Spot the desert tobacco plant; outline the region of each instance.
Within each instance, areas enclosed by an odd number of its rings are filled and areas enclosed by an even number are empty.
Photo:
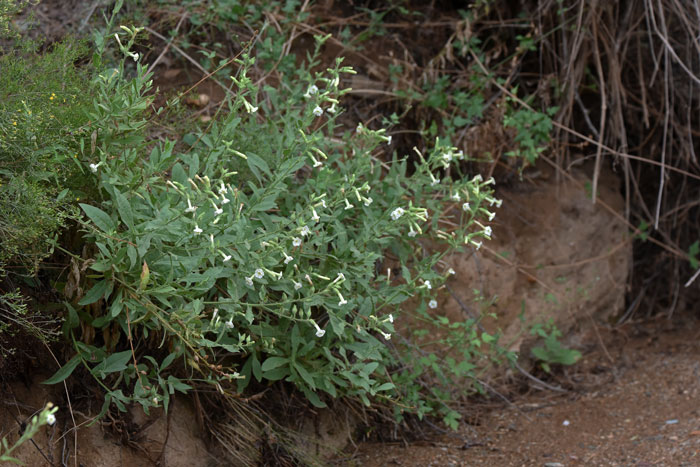
[[[438,141],[426,155],[415,149],[418,160],[410,177],[407,158],[379,159],[391,137],[385,129],[373,130],[360,123],[353,130],[342,129],[335,119],[342,113],[340,75],[354,72],[340,61],[322,73],[309,72],[326,37],[317,37],[316,54],[286,87],[258,87],[247,75],[255,59],[243,53],[228,101],[208,128],[185,135],[182,142],[166,141],[153,144],[143,135],[150,80],[130,48],[139,30],[122,27],[115,40],[124,57],[119,67],[103,72],[95,82],[100,99],[90,120],[107,126],[114,113],[122,119],[118,131],[101,131],[93,152],[83,151],[84,173],[95,176],[104,201],[82,204],[85,234],[96,246],[89,264],[93,284],[80,300],[69,305],[65,331],[73,336],[77,353],[49,382],[62,381],[81,363],[100,381],[107,394],[104,411],[112,401],[121,409],[134,400],[146,409],[163,404],[167,408],[173,390],[186,391],[198,380],[211,383],[221,391],[242,391],[254,382],[285,380],[295,385],[316,406],[325,406],[324,397],[355,397],[369,405],[371,398],[400,402],[406,393],[391,378],[402,359],[388,346],[402,313],[400,304],[412,296],[433,304],[436,290],[450,273],[441,258],[454,249],[481,246],[480,238],[489,238],[497,201],[492,194],[493,181],[461,172],[465,154]],[[112,336],[103,347],[78,340],[75,331],[81,322]],[[382,265],[387,251],[400,260],[396,273]],[[127,79],[124,65],[136,59],[136,78]],[[425,239],[446,246],[434,253],[424,247]],[[158,352],[145,344],[153,338],[160,342]],[[82,311],[97,307],[103,311],[95,315]]]

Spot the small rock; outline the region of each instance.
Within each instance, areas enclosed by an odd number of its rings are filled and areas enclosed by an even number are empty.
[[[677,419],[670,419],[672,420],[667,420],[665,423],[668,425],[680,423],[679,422]]]
[[[546,463],[545,462],[544,467],[564,467],[564,465],[560,463],[556,462],[552,462],[548,463]]]

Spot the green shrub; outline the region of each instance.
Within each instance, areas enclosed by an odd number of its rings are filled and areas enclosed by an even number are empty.
[[[49,253],[51,245],[69,215],[69,191],[79,196],[84,185],[79,164],[79,139],[86,134],[85,125],[87,121],[85,110],[91,97],[88,92],[89,70],[76,68],[74,64],[86,51],[85,45],[73,40],[51,46],[51,51],[39,55],[34,49],[24,50],[19,46],[0,57],[0,265],[12,263],[35,268],[39,261]]]
[[[185,136],[181,145],[169,140],[153,145],[138,131],[129,133],[128,144],[115,137],[102,140],[89,167],[96,175],[103,203],[80,204],[87,217],[83,224],[96,249],[90,268],[93,285],[79,301],[69,306],[68,331],[83,323],[99,329],[116,331],[124,337],[115,349],[76,341],[77,355],[48,382],[60,381],[82,362],[108,391],[104,411],[111,401],[123,410],[127,402],[138,401],[145,409],[167,403],[174,390],[186,391],[194,381],[207,381],[223,391],[242,391],[251,384],[283,380],[294,384],[315,405],[324,406],[324,397],[354,397],[368,404],[374,399],[398,402],[405,397],[418,404],[407,408],[423,414],[446,402],[426,395],[417,381],[436,365],[402,376],[402,388],[391,380],[402,359],[388,347],[403,300],[415,296],[427,303],[449,273],[439,262],[443,256],[467,243],[478,248],[492,230],[485,224],[493,218],[492,180],[465,176],[458,163],[465,155],[438,142],[425,158],[421,153],[410,177],[406,158],[384,162],[376,156],[390,137],[359,124],[353,131],[338,131],[336,117],[341,113],[339,75],[353,72],[338,60],[335,67],[312,75],[315,57],[286,86],[257,88],[246,75],[255,60],[244,54],[226,106],[206,129]],[[96,81],[98,100],[91,121],[110,125],[115,112],[140,129],[150,83],[140,63],[134,80],[126,78],[122,67]],[[387,251],[399,259],[395,274],[388,273],[382,262]],[[99,303],[103,313],[96,317],[82,311]],[[424,249],[424,240],[443,245],[433,253]],[[160,341],[160,351],[143,344],[150,337]],[[121,43],[133,40],[137,31],[129,29]],[[197,376],[179,371],[179,366],[196,370]],[[316,54],[325,38],[318,37]]]

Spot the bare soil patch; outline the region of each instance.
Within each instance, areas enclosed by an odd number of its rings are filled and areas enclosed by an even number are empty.
[[[700,334],[697,321],[688,320],[684,325],[659,322],[630,323],[616,329],[602,330],[604,341],[612,362],[601,347],[586,353],[581,362],[556,376],[561,385],[572,384],[574,389],[561,396],[533,388],[527,393],[512,399],[512,405],[491,411],[476,406],[473,421],[457,433],[413,443],[362,444],[354,457],[342,461],[342,465],[383,466],[461,466],[484,465],[515,466],[573,466],[577,465],[634,466],[692,466],[700,464]]]

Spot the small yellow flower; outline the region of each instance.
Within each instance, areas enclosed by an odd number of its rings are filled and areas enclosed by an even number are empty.
[[[17,126],[17,122],[15,121],[14,121],[11,123],[15,126]]]
[[[50,94],[52,95],[48,98],[52,101],[55,99],[56,95],[53,93]]]

